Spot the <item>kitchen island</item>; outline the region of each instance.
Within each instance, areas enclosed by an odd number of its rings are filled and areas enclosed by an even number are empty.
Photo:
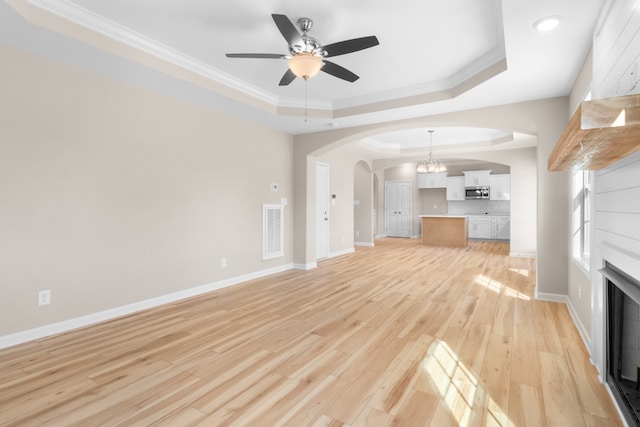
[[[459,247],[466,247],[468,243],[468,221],[467,216],[449,215],[421,215],[418,217],[422,218],[422,243],[425,245],[436,246]]]

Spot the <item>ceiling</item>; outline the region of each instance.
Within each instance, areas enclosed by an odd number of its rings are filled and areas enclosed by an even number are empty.
[[[296,134],[397,120],[433,114],[568,95],[591,46],[593,29],[604,0],[525,0],[519,1],[481,0],[407,0],[384,2],[371,0],[339,1],[245,0],[223,1],[185,0],[8,0],[0,5],[3,42],[42,52],[82,66],[148,85],[135,75],[118,74],[116,67],[98,67],[98,56],[110,52],[184,81],[184,88],[176,83],[173,95],[205,99],[215,107],[288,133]],[[322,72],[306,82],[298,78],[285,88],[277,85],[287,66],[285,59],[228,59],[224,53],[288,53],[287,44],[270,17],[272,13],[285,14],[294,22],[301,17],[309,17],[315,22],[309,34],[324,45],[352,38],[376,35],[381,45],[330,59],[361,76],[352,84]],[[459,147],[513,145],[514,135],[509,129],[471,129],[441,128],[434,133],[433,146]],[[427,148],[429,141],[427,127],[374,136],[363,142],[382,155]],[[69,44],[52,44],[40,26],[83,43],[82,54],[69,54]],[[561,25],[543,34],[532,27],[535,21],[548,16],[560,16]],[[171,90],[165,82],[162,90]]]

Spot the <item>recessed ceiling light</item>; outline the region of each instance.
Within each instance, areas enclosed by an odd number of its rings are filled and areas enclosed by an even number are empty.
[[[552,16],[543,18],[535,22],[533,26],[537,30],[543,32],[551,30],[555,28],[559,25],[560,21],[560,17],[556,16]]]

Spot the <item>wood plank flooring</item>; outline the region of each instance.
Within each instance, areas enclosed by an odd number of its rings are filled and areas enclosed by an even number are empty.
[[[312,271],[290,271],[46,339],[0,350],[0,426],[229,426],[495,426],[510,427],[622,425],[606,391],[599,381],[565,305],[534,300],[535,264],[533,259],[509,257],[506,243],[473,242],[465,249],[424,247],[416,240],[387,238],[376,241],[376,248],[357,248],[356,253],[322,262]]]

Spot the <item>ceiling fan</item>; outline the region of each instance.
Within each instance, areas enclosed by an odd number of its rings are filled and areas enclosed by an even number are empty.
[[[293,23],[286,15],[278,14],[271,14],[273,20],[289,46],[289,54],[235,53],[229,53],[225,55],[230,58],[288,59],[288,68],[279,83],[280,87],[288,85],[297,77],[307,80],[315,75],[321,70],[331,75],[350,82],[355,81],[360,77],[343,67],[325,59],[331,57],[347,54],[379,45],[378,39],[374,36],[369,36],[347,40],[323,46],[315,39],[307,35],[313,24],[312,20],[308,18],[301,18],[296,21],[302,34],[298,31]]]

